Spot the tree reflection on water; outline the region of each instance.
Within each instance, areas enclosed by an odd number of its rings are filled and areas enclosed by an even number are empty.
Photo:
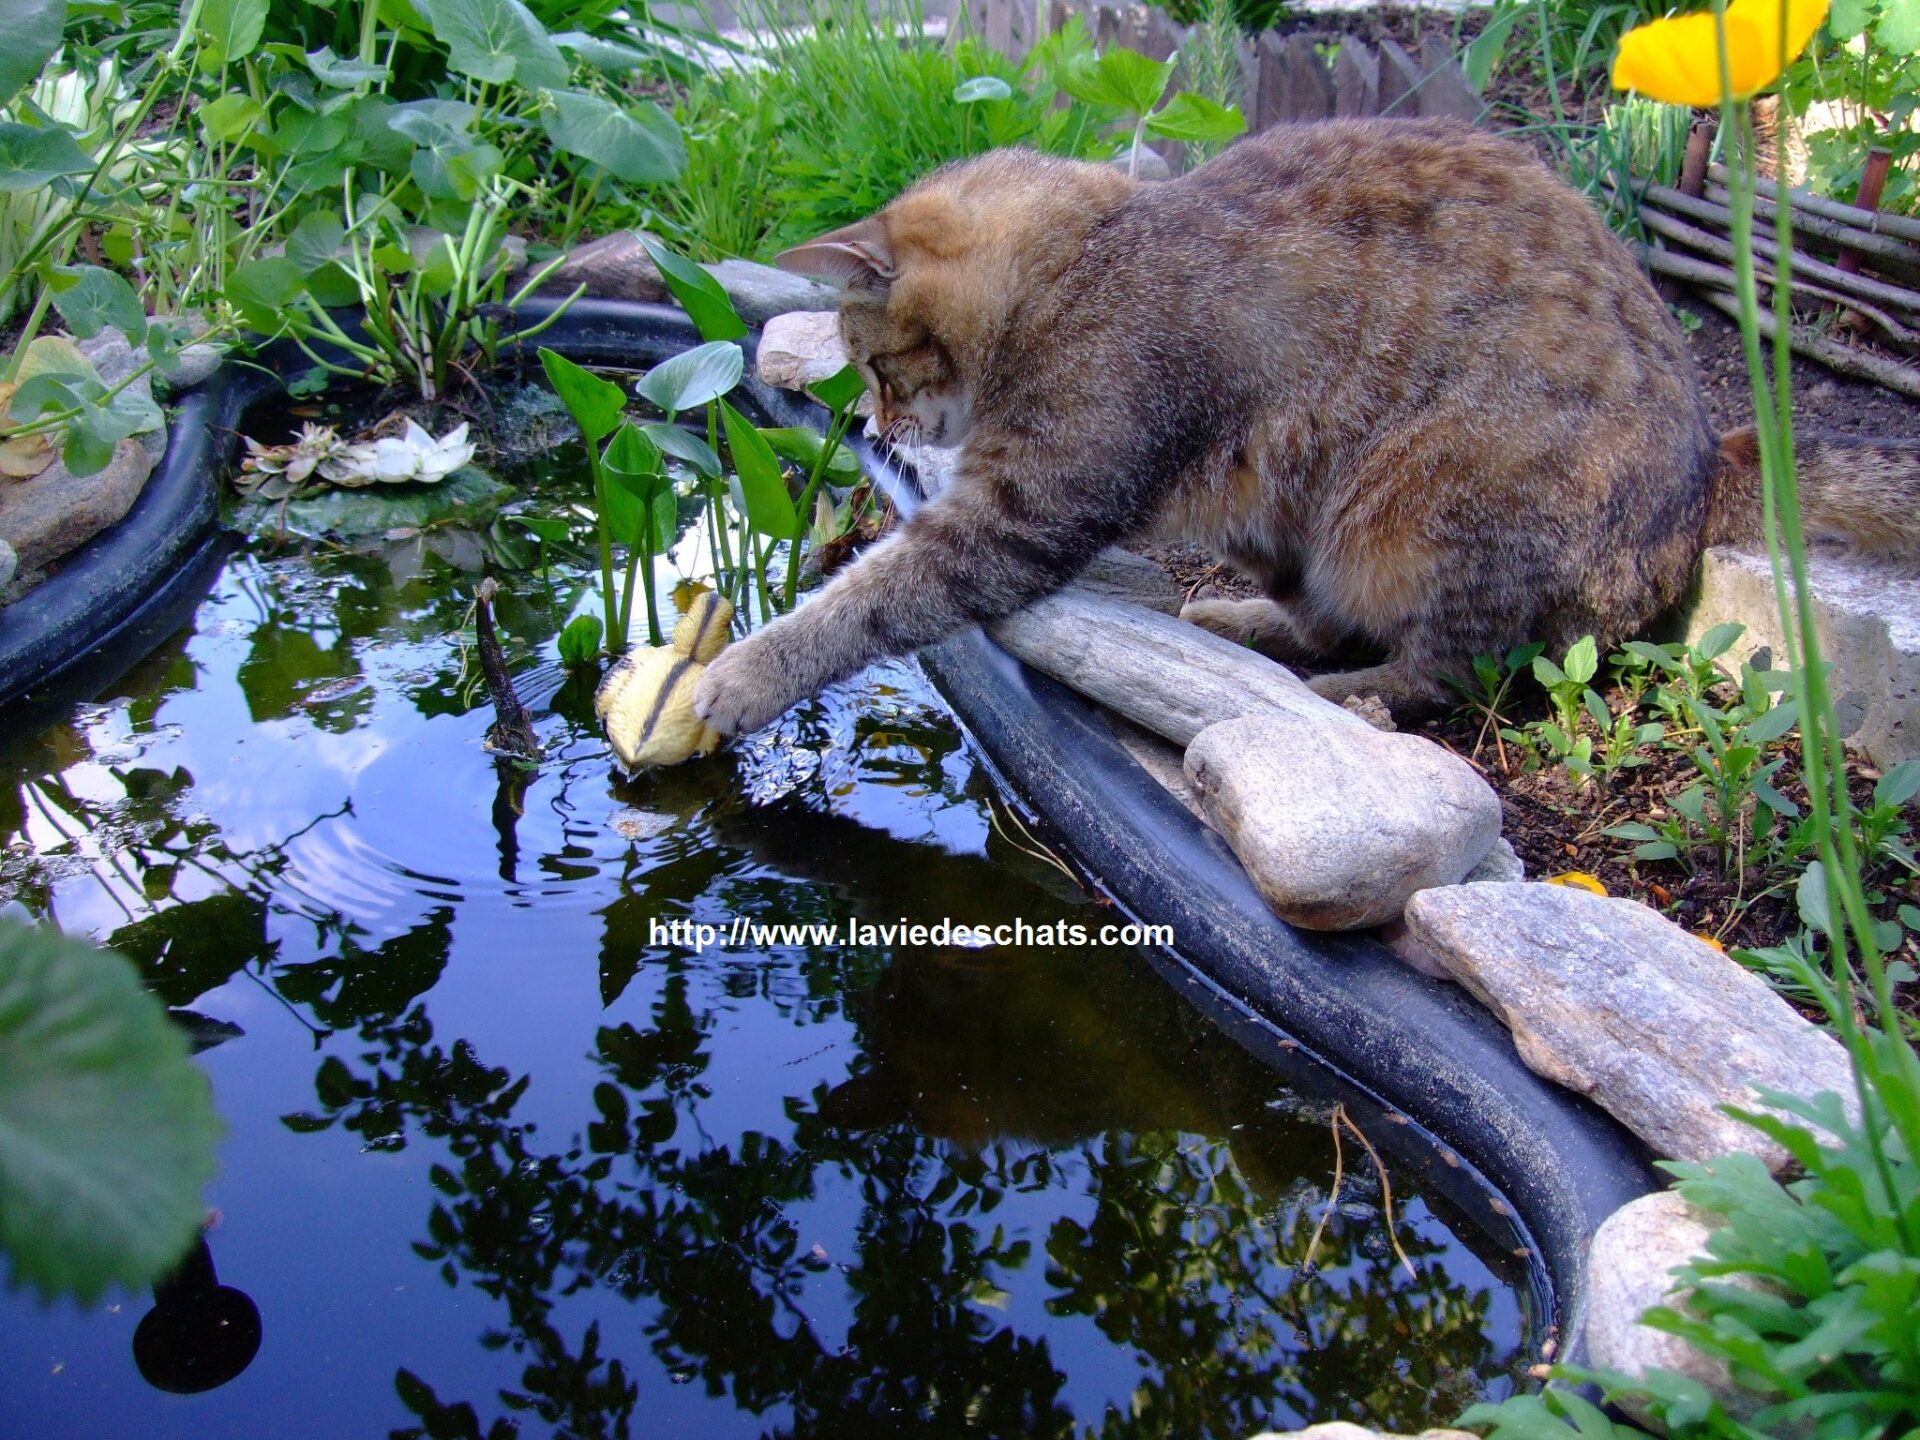
[[[611,783],[585,688],[569,684],[541,701],[549,759],[536,776],[498,777],[478,749],[459,647],[462,587],[387,554],[271,563],[239,557],[193,635],[124,682],[119,706],[86,711],[9,750],[0,780],[0,882],[43,919],[82,904],[177,1012],[234,983],[266,993],[315,1051],[311,1106],[283,1117],[276,1138],[345,1133],[431,1185],[412,1245],[422,1265],[489,1298],[480,1343],[513,1378],[487,1394],[441,1394],[459,1336],[420,1336],[414,1352],[386,1357],[414,1437],[631,1436],[658,1430],[649,1400],[674,1381],[672,1416],[784,1436],[1240,1437],[1288,1421],[1351,1419],[1413,1432],[1510,1385],[1525,1338],[1525,1268],[1472,1182],[1315,1070],[1279,1079],[1175,995],[1140,955],[1093,951],[835,950],[692,957],[650,943],[648,921],[714,910],[760,919],[1101,920],[1086,896],[994,836],[986,818],[992,783],[940,712],[882,677],[857,696],[801,710],[772,743],[634,786]],[[590,1111],[534,1122],[535,1071],[489,1062],[502,1037],[435,1029],[498,960],[484,917],[510,907],[582,918],[599,1004],[568,1015],[538,1074],[590,1079]],[[745,1123],[724,1092],[761,1051],[810,1030],[832,1054]],[[1400,1270],[1384,1227],[1380,1178],[1351,1145],[1337,1198],[1328,1117],[1340,1098],[1388,1156],[1412,1278]],[[501,604],[523,670],[566,618],[567,596],[528,593]],[[367,742],[339,772],[278,789],[282,767],[323,741]],[[168,717],[189,698],[252,748],[195,741]],[[674,824],[646,841],[612,840],[606,815],[638,805]],[[478,824],[438,826],[439,785],[482,794]],[[380,837],[425,832],[424,870],[379,853]],[[269,1336],[276,1323],[271,1275],[251,1279]],[[249,1155],[228,1156],[243,1203]]]

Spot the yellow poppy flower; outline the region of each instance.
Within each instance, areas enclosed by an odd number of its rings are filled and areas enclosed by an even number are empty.
[[[1662,102],[1695,107],[1715,107],[1722,101],[1715,23],[1711,11],[1664,18],[1634,27],[1622,37],[1611,75],[1613,86]],[[1731,0],[1724,14],[1731,99],[1745,100],[1780,78],[1782,53],[1789,60],[1798,56],[1826,18],[1829,0],[1786,0],[1787,31],[1784,52],[1780,41],[1781,0]]]

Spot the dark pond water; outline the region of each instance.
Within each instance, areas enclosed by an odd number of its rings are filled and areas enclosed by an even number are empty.
[[[185,631],[95,702],[0,746],[0,903],[112,941],[199,1036],[228,1134],[207,1243],[221,1281],[252,1296],[264,1330],[257,1358],[232,1382],[197,1396],[170,1395],[144,1381],[132,1351],[146,1296],[87,1314],[0,1295],[0,1434],[23,1437],[736,1436],[772,1435],[1225,1436],[1342,1417],[1413,1431],[1509,1387],[1540,1318],[1518,1236],[1457,1165],[1308,1066],[1283,1075],[1250,1058],[1132,948],[760,945],[695,952],[660,938],[665,921],[1113,923],[1123,919],[1020,845],[984,766],[910,664],[886,664],[723,757],[633,783],[615,777],[583,681],[562,682],[550,638],[582,599],[570,565],[509,576],[508,647],[549,754],[538,774],[501,776],[480,743],[489,719],[464,649],[471,572],[499,537],[432,529],[351,548],[240,549]],[[1398,1227],[1389,1234],[1378,1171],[1349,1133],[1337,1161],[1330,1120],[1340,1102],[1387,1158]],[[548,479],[533,502],[550,511],[570,493]]]

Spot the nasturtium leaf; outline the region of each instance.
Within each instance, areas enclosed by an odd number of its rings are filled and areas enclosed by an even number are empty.
[[[865,392],[865,382],[857,368],[850,363],[833,374],[808,386],[809,392],[829,409],[838,412],[853,406]]]
[[[642,433],[662,451],[692,466],[697,473],[709,477],[718,476],[722,469],[719,458],[705,440],[674,424],[662,421],[647,421],[639,427]]]
[[[231,91],[199,107],[194,113],[208,142],[215,144],[226,144],[247,136],[263,126],[266,118],[266,108],[251,96],[239,91]]]
[[[145,339],[147,319],[145,309],[129,282],[114,272],[92,265],[70,266],[48,265],[45,274],[53,304],[75,337],[88,340],[110,326],[120,329],[135,346]]]
[[[410,173],[424,195],[431,200],[470,202],[475,199],[485,181],[500,172],[505,162],[503,153],[495,146],[460,137],[441,144],[421,147],[415,151],[410,164]]]
[[[595,444],[614,432],[620,424],[626,401],[625,393],[620,386],[595,375],[552,350],[541,347],[538,355],[549,381],[590,444]]]
[[[638,236],[678,304],[684,309],[703,338],[708,341],[731,340],[746,335],[748,328],[738,315],[725,291],[711,274],[642,231]]]
[[[1146,119],[1146,129],[1155,135],[1180,141],[1199,142],[1227,140],[1244,133],[1249,126],[1238,108],[1221,105],[1210,99],[1186,91],[1174,96],[1161,110]]]
[[[965,104],[1009,99],[1012,94],[1011,86],[1004,80],[996,76],[982,75],[963,81],[953,90],[953,98],[956,103]]]
[[[62,177],[86,174],[93,170],[94,162],[78,145],[70,131],[62,127],[39,129],[12,122],[0,122],[0,193],[39,189]]]
[[[427,0],[426,10],[435,38],[449,47],[449,67],[458,73],[492,83],[512,81],[529,88],[558,88],[568,83],[568,65],[537,18],[518,0]]]
[[[1096,59],[1090,54],[1078,56],[1061,68],[1060,85],[1072,97],[1089,104],[1113,107],[1139,115],[1150,111],[1163,94],[1178,61],[1171,59],[1159,63],[1136,51],[1115,47]]]
[[[556,47],[604,74],[621,75],[652,63],[653,57],[637,48],[577,31],[555,33],[551,37]]]
[[[214,1174],[221,1131],[205,1076],[190,1060],[188,1043],[124,958],[55,932],[0,918],[0,1245],[9,1253],[12,1276],[48,1296],[66,1294],[91,1302],[111,1287],[141,1288],[163,1277],[192,1243],[206,1217],[202,1190]]]
[[[285,253],[305,275],[310,275],[323,266],[335,262],[345,241],[345,230],[338,214],[330,210],[311,211],[298,222],[285,243]]]
[[[321,85],[335,89],[350,90],[364,84],[377,84],[387,79],[390,73],[386,66],[341,57],[335,54],[329,45],[305,54],[305,59],[312,74]]]
[[[200,14],[199,29],[202,41],[202,66],[213,69],[239,62],[253,53],[260,43],[268,13],[267,0],[206,0]]]
[[[810,476],[824,449],[825,437],[809,426],[777,428],[763,428],[759,431],[777,455],[794,463]],[[846,485],[858,480],[860,472],[857,456],[843,443],[837,441],[823,473],[835,485]]]
[[[466,138],[477,113],[474,107],[464,102],[438,98],[430,98],[393,105],[386,121],[393,131],[417,144],[427,145],[442,144],[457,138]]]
[[[255,260],[237,267],[230,273],[224,294],[248,326],[264,334],[276,333],[282,326],[284,313],[305,291],[305,279],[296,263],[284,255]]]
[[[675,180],[684,172],[687,157],[679,128],[668,114],[651,101],[632,102],[626,110],[596,95],[567,90],[551,91],[542,117],[547,134],[558,149],[600,165],[619,179],[632,184],[653,184]]]
[[[6,44],[0,47],[0,107],[4,105],[35,79],[60,45],[67,7],[64,0],[0,0],[0,34],[6,37]]]
[[[752,529],[774,538],[791,539],[800,533],[800,522],[778,460],[768,442],[744,416],[722,400],[721,415],[748,522]]]
[[[712,341],[676,354],[653,368],[638,382],[636,389],[640,395],[664,411],[678,413],[704,405],[729,393],[739,384],[744,372],[744,357],[740,347],[731,341]]]

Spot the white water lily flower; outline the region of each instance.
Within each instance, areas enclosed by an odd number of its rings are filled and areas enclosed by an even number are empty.
[[[476,447],[467,440],[468,426],[464,423],[437,441],[412,420],[408,420],[402,437],[387,437],[347,447],[321,467],[322,476],[338,486],[355,488],[375,483],[438,483],[471,460]]]

